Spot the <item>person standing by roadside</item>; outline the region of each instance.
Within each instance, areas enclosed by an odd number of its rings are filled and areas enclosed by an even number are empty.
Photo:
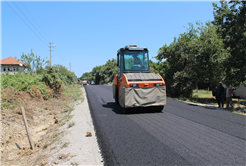
[[[219,84],[217,88],[217,93],[216,97],[218,105],[219,108],[220,106],[220,102],[223,109],[224,106],[224,103],[223,94],[225,90],[223,86],[222,87],[222,82],[219,82]]]
[[[233,104],[232,99],[233,91],[236,89],[230,85],[230,87],[227,83],[226,87],[227,85],[226,94],[226,99],[227,107],[225,108],[229,108],[229,103],[233,109]]]

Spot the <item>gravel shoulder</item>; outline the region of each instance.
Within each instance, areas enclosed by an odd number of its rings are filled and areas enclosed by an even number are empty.
[[[61,140],[56,143],[57,148],[51,151],[50,154],[51,157],[47,160],[49,165],[57,164],[60,165],[103,165],[103,161],[100,150],[98,145],[96,136],[87,99],[85,90],[82,86],[83,97],[84,99],[83,103],[76,105],[72,113],[73,117],[65,124],[58,130],[66,130],[67,133],[65,135]],[[91,136],[86,136],[87,132],[91,132]],[[69,124],[74,124],[72,127],[68,128]]]

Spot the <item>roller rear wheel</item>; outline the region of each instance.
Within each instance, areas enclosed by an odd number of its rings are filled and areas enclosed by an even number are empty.
[[[118,92],[116,88],[116,86],[114,86],[115,90],[114,88],[115,92],[115,103],[118,104],[119,104],[119,101],[118,96],[119,98]]]
[[[116,92],[115,101],[115,103],[119,105],[118,94],[117,90]]]
[[[164,106],[156,106],[155,108],[155,112],[162,112],[164,108]]]
[[[126,108],[122,108],[122,112],[123,114],[127,114],[128,113],[128,109]]]

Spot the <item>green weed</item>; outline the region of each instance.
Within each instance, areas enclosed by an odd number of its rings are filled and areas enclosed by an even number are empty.
[[[52,138],[48,140],[43,147],[43,149],[45,149],[52,144],[64,136],[65,132],[64,131],[60,132],[57,130],[55,130],[51,136],[50,138]]]
[[[73,101],[76,101],[81,100],[82,102],[82,98],[81,95],[82,97],[82,92],[80,88],[80,86],[73,86],[75,87],[70,86],[66,88],[65,89],[63,93],[64,95],[69,97],[73,99]]]
[[[68,128],[70,128],[75,125],[75,122],[73,121],[68,124]]]

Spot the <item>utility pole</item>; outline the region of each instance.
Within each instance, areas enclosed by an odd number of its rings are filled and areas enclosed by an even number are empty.
[[[52,50],[53,52],[52,48],[53,48],[57,45],[52,46],[53,43],[49,43],[50,45],[50,67],[52,67]]]
[[[71,71],[71,62],[70,64],[70,73]]]

